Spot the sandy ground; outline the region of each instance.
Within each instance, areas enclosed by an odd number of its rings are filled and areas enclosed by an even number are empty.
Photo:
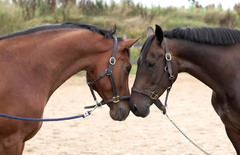
[[[48,122],[44,123],[41,129],[35,137],[25,143],[24,155],[199,155],[204,154],[188,141],[155,106],[151,106],[151,112],[148,117],[144,118],[136,117],[131,113],[125,121],[121,122],[113,121],[109,115],[109,108],[105,106],[98,109],[90,116],[84,119],[80,119],[58,122]],[[178,78],[173,87],[169,97],[168,106],[168,115],[183,131],[192,140],[210,154],[215,155],[231,155],[236,154],[234,149],[225,132],[224,127],[220,119],[213,109],[211,103],[211,91],[208,87],[189,75],[182,73]],[[72,77],[54,93],[45,109],[44,118],[53,118],[77,115],[85,112],[84,106],[94,104],[88,87],[85,83],[85,77]],[[131,75],[130,80],[131,87],[135,77]],[[162,101],[166,96],[162,97]]]

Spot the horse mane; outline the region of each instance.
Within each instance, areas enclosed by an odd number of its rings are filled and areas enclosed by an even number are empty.
[[[205,44],[220,45],[228,45],[240,43],[240,31],[236,29],[225,28],[223,27],[192,27],[194,28],[187,27],[183,28],[177,27],[176,28],[169,30],[165,30],[164,32],[164,36],[168,38],[173,38],[186,40],[196,42]]]
[[[33,33],[46,30],[63,29],[83,29],[90,30],[90,31],[98,33],[106,37],[106,38],[110,38],[115,34],[116,30],[116,26],[112,27],[114,28],[110,30],[106,30],[96,26],[87,24],[80,23],[74,22],[63,22],[65,23],[57,24],[49,24],[35,27],[26,29],[26,30],[21,31],[13,33],[8,35],[2,36],[1,35],[0,40],[10,38]]]

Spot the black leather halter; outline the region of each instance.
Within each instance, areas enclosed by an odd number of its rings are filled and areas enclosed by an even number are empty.
[[[164,37],[165,52],[165,56],[166,64],[163,75],[161,78],[161,79],[155,90],[151,92],[146,90],[140,89],[134,87],[133,86],[132,91],[143,94],[148,96],[153,100],[155,105],[161,110],[162,110],[163,114],[166,114],[167,101],[169,93],[171,89],[172,85],[174,81],[174,76],[172,72],[172,68],[171,61],[172,58],[170,53],[168,47],[167,39],[165,38]],[[165,100],[165,104],[163,105],[159,99],[159,97],[157,93],[159,92],[161,86],[163,81],[163,76],[164,78],[166,71],[169,75],[169,80],[171,84],[167,89],[167,92]]]
[[[115,56],[117,51],[118,45],[118,41],[116,37],[113,37],[114,43],[113,52],[111,58],[109,60],[109,65],[107,69],[95,80],[92,82],[88,82],[87,80],[87,83],[89,87],[94,100],[96,103],[96,105],[88,106],[85,107],[85,109],[97,107],[95,106],[101,106],[105,104],[111,103],[117,103],[121,100],[125,100],[130,98],[130,96],[123,96],[119,97],[119,94],[118,96],[116,86],[112,73],[112,68],[116,62],[116,60]],[[113,91],[113,97],[110,99],[104,101],[103,99],[101,102],[98,102],[96,96],[92,87],[92,85],[98,81],[105,76],[109,76],[112,85]]]

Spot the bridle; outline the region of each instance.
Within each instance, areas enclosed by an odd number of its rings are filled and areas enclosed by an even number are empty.
[[[165,55],[166,65],[164,69],[163,74],[155,90],[151,92],[152,91],[149,91],[141,89],[134,87],[133,86],[132,91],[145,95],[149,97],[153,100],[155,105],[161,110],[162,110],[163,114],[166,114],[167,102],[168,96],[170,91],[172,87],[172,85],[174,81],[174,75],[173,75],[171,62],[172,58],[168,48],[168,45],[167,40],[164,36],[163,42],[164,40],[165,50]],[[171,84],[167,89],[167,91],[164,106],[159,99],[159,97],[157,93],[160,89],[163,81],[163,76],[164,78],[166,71],[169,75],[169,80]],[[146,49],[147,51],[149,50],[147,49]]]
[[[85,109],[97,107],[95,106],[101,106],[110,103],[117,103],[121,100],[126,100],[130,98],[130,96],[119,96],[117,93],[116,85],[112,74],[112,68],[116,62],[116,60],[115,56],[117,51],[118,45],[118,41],[116,37],[112,37],[114,41],[114,45],[112,55],[110,59],[109,58],[109,63],[108,67],[97,79],[92,82],[88,82],[87,80],[87,83],[89,87],[94,100],[96,103],[96,105],[88,106],[85,107]],[[113,97],[110,99],[104,101],[103,99],[101,102],[98,102],[92,86],[102,78],[106,76],[109,76],[112,86],[113,90]]]

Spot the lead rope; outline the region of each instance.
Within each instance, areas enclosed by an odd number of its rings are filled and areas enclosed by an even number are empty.
[[[163,106],[167,107],[167,102],[168,96],[172,86],[174,77],[172,73],[171,60],[172,58],[170,53],[169,52],[167,40],[168,39],[164,38],[165,50],[166,54],[165,55],[166,63],[167,61],[167,66],[165,68],[166,72],[167,70],[169,74],[169,78],[171,85],[167,90],[167,92],[165,100],[165,105]],[[183,136],[187,139],[196,147],[205,154],[207,155],[211,155],[208,153],[195,143],[178,127],[172,119],[170,119],[170,118],[167,114],[166,112],[165,114],[169,120],[177,129]]]
[[[189,143],[191,143],[201,151],[205,154],[207,155],[211,155],[208,153],[195,143],[179,128],[171,118],[170,120],[170,117],[166,114],[165,114],[170,122],[172,123],[183,136],[191,142]]]
[[[69,117],[57,118],[42,119],[40,118],[32,118],[20,117],[9,115],[4,114],[0,113],[0,117],[3,117],[17,120],[30,121],[41,122],[45,122],[60,121],[70,120],[80,118],[86,118],[86,117],[91,115],[92,113],[98,106],[96,105],[92,110],[88,111],[83,114]]]
[[[208,153],[195,143],[179,128],[172,119],[169,119],[171,118],[167,115],[168,114],[163,112],[163,114],[167,116],[168,120],[172,123],[181,134],[187,139],[196,147],[205,154],[207,155],[211,155]],[[170,90],[171,90],[172,86],[171,86],[167,88],[167,91],[165,99],[165,105],[164,103],[165,110],[167,106],[167,102]]]

